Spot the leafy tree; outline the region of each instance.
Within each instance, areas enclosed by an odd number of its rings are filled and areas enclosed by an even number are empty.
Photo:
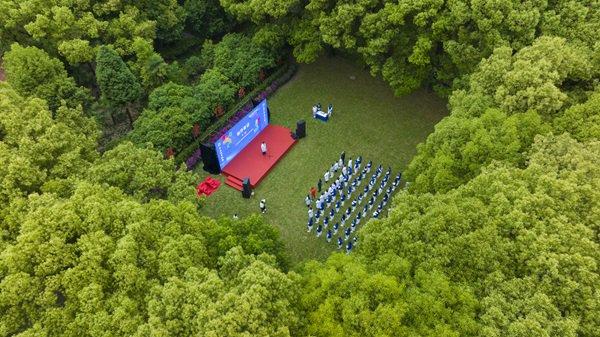
[[[273,55],[268,51],[254,44],[251,39],[241,34],[227,34],[219,43],[215,44],[208,42],[203,47],[202,54],[202,58],[205,63],[206,68],[216,68],[232,82],[241,87],[250,87],[258,83],[259,79],[258,75],[260,70],[272,67],[275,61]]]
[[[169,147],[180,149],[191,140],[193,124],[198,123],[202,129],[207,126],[212,116],[212,110],[209,106],[210,103],[197,93],[194,87],[168,83],[156,89],[149,95],[148,109],[144,110],[134,124],[134,129],[130,136],[131,140],[139,145],[149,142],[159,149],[164,150]]]
[[[600,200],[600,169],[597,164],[600,154],[600,144],[595,140],[585,143],[578,143],[566,135],[535,138],[526,168],[518,168],[503,164],[492,165],[471,181],[460,187],[446,193],[414,195],[405,192],[394,200],[394,208],[388,219],[367,224],[361,233],[359,253],[370,261],[384,254],[395,254],[409,261],[414,268],[442,270],[453,281],[470,285],[485,306],[480,320],[487,326],[482,335],[517,336],[531,329],[538,335],[558,334],[585,336],[595,336],[599,323],[598,319],[600,274],[597,268],[600,257],[598,234],[600,230],[597,210]]]
[[[70,65],[75,65],[93,62],[99,45],[111,45],[122,55],[132,55],[132,41],[137,37],[150,41],[155,37],[156,24],[150,17],[130,2],[121,0],[117,0],[109,2],[95,0],[83,2],[66,0],[49,1],[29,1],[25,3],[19,0],[1,0],[0,8],[0,39],[4,41],[18,42],[23,45],[37,45],[53,56],[62,55]]]
[[[538,37],[544,35],[554,35],[564,37],[578,44],[591,48],[595,45],[600,19],[593,1],[541,1],[525,2],[513,0],[495,2],[451,1],[412,1],[402,0],[394,2],[378,1],[307,1],[303,0],[243,1],[220,0],[223,7],[240,21],[250,21],[257,25],[258,40],[277,46],[287,42],[292,46],[295,57],[302,62],[311,62],[330,47],[359,55],[367,64],[374,75],[381,75],[392,87],[397,94],[404,94],[425,85],[432,85],[441,92],[448,93],[455,79],[473,71],[482,58],[488,57],[496,48],[504,46],[517,50],[529,45]]]
[[[236,220],[223,217],[217,220],[219,226],[213,227],[213,231],[207,232],[206,237],[209,243],[207,246],[212,256],[223,256],[228,251],[234,247],[239,246],[248,254],[252,254],[257,255],[261,253],[266,253],[275,257],[280,268],[287,269],[288,265],[288,260],[285,248],[279,238],[279,234],[276,228],[266,222],[259,215],[253,215]]]
[[[197,202],[195,185],[199,180],[196,174],[184,171],[176,171],[173,160],[164,160],[161,153],[150,148],[146,149],[136,147],[130,142],[125,142],[104,153],[101,158],[90,167],[87,177],[90,182],[107,184],[110,186],[117,187],[125,193],[133,196],[140,201],[147,201],[151,199],[168,199],[174,202],[187,200],[193,203]]]
[[[62,106],[56,111],[54,119],[46,103],[39,98],[24,98],[7,84],[0,84],[0,128],[2,135],[0,142],[0,150],[3,162],[0,168],[0,219],[5,211],[9,211],[6,206],[13,198],[22,197],[43,190],[58,192],[68,185],[68,179],[82,176],[90,163],[97,159],[96,140],[98,136],[98,130],[94,121],[83,116],[81,108],[73,109]]]
[[[142,93],[141,87],[137,79],[132,73],[115,50],[107,46],[103,46],[99,48],[96,60],[96,77],[103,97],[116,106],[125,106],[130,122],[133,127],[133,119],[131,109],[131,104],[139,99]]]
[[[586,48],[568,43],[562,38],[544,38],[537,39],[534,44],[519,50],[516,54],[508,47],[497,48],[489,58],[482,61],[477,71],[470,75],[467,90],[455,90],[450,98],[451,115],[438,124],[434,133],[430,135],[425,143],[418,148],[418,153],[409,166],[405,176],[414,183],[411,188],[417,192],[444,192],[456,187],[476,176],[483,167],[495,160],[524,165],[524,156],[536,135],[552,131],[553,119],[561,115],[566,108],[585,99],[593,85],[597,71],[591,61],[591,51]],[[593,123],[583,123],[584,128],[593,128]]]
[[[187,13],[183,6],[181,6],[177,0],[142,0],[135,2],[135,6],[140,9],[145,17],[156,22],[156,36],[158,41],[165,43],[174,42],[182,38]]]
[[[384,257],[369,268],[358,259],[340,254],[334,254],[323,264],[312,261],[305,266],[302,275],[301,309],[307,313],[306,330],[301,335],[321,336],[474,336],[478,328],[475,318],[477,303],[469,288],[452,283],[442,273],[419,270],[412,277],[410,271],[410,264],[405,260],[390,255]]]
[[[60,60],[51,57],[44,51],[35,47],[24,47],[15,43],[8,52],[3,55],[3,66],[6,71],[7,79],[10,83],[12,87],[24,96],[34,96],[46,100],[51,111],[56,111],[61,104],[65,104],[69,107],[74,108],[80,105],[88,102],[90,98],[88,92],[83,88],[77,86],[73,78],[69,77]]]
[[[581,141],[596,139],[600,139],[600,91],[596,90],[594,94],[584,103],[573,106],[566,110],[554,120],[554,127],[559,131],[568,132],[575,138]]]
[[[233,83],[217,68],[213,68],[206,71],[201,77],[194,89],[195,93],[194,94],[197,99],[208,104],[209,108],[213,109],[220,105],[223,107],[227,107],[234,102],[234,96],[237,91]]]
[[[192,136],[191,132],[194,122],[190,115],[184,109],[177,107],[170,107],[157,111],[145,109],[140,116],[135,122],[133,131],[128,135],[135,144],[142,145],[146,143],[150,143],[155,147],[163,151],[170,147],[177,149],[181,149],[190,141]]]
[[[148,41],[140,38],[135,38],[133,45],[133,49],[135,53],[135,60],[129,63],[132,70],[140,79],[143,87],[146,93],[168,81],[181,82],[185,82],[185,79],[182,79],[182,71],[176,61],[170,64],[166,63],[160,54],[156,53],[153,48],[152,44]]]
[[[187,13],[186,20],[186,27],[198,37],[202,39],[208,39],[215,38],[223,34],[233,25],[232,18],[225,13],[218,0],[185,0],[184,5],[183,5]]]

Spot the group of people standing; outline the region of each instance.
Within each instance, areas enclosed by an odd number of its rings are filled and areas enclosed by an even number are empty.
[[[383,174],[383,168],[380,164],[371,176],[368,183],[361,189],[362,182],[367,180],[367,175],[371,173],[372,161],[362,166],[362,156],[358,156],[355,161],[350,158],[346,163],[345,152],[341,153],[339,160],[335,161],[318,182],[316,188],[312,187],[305,199],[305,203],[308,209],[308,217],[307,228],[310,233],[316,225],[316,236],[320,237],[324,231],[327,242],[331,242],[334,236],[341,232],[337,239],[338,250],[342,248],[346,242],[346,252],[350,253],[357,240],[355,236],[351,237],[360,223],[372,212],[372,217],[378,218],[389,201],[392,194],[400,184],[401,173],[397,174],[392,183],[388,185],[392,168],[388,168],[378,186],[377,185],[378,178]],[[379,195],[383,195],[380,202],[376,204]],[[344,212],[343,208],[348,201],[349,204]],[[324,188],[323,183],[328,187]]]

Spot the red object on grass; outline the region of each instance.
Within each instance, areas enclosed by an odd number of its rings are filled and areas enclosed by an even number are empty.
[[[227,177],[225,184],[241,191],[243,178],[249,177],[251,187],[255,188],[261,181],[277,163],[293,146],[297,141],[291,137],[291,130],[282,126],[269,124],[266,128],[249,143],[238,155],[222,169],[222,174]],[[260,145],[263,141],[268,145],[268,151],[266,155],[262,155]]]
[[[221,184],[220,181],[214,179],[210,177],[207,177],[206,179],[197,186],[197,195],[200,196],[204,194],[204,195],[208,196],[217,190]]]

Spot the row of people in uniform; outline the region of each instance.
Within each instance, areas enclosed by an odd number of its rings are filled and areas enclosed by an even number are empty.
[[[307,224],[308,232],[311,231],[315,223],[318,223],[316,231],[317,237],[322,234],[323,229],[327,229],[329,223],[333,221],[337,212],[339,212],[339,204],[336,204],[335,209],[333,207],[329,213],[329,217],[325,216],[323,220],[323,225],[319,224],[319,209],[314,217],[311,209],[308,210],[309,219]],[[353,233],[357,225],[367,216],[368,212],[372,210],[377,196],[378,196],[386,186],[388,179],[383,179],[380,186],[373,194],[362,210],[358,212],[355,218],[352,220],[351,225],[348,229]],[[337,233],[340,223],[343,228],[347,220],[351,218],[351,215],[356,209],[363,198],[358,199],[354,199],[351,204],[341,216],[341,222],[336,222],[333,226],[333,234],[330,229],[327,232],[327,237],[329,238]],[[388,202],[392,193],[394,192],[395,188],[399,183],[401,175],[399,174],[392,185],[387,188],[381,202],[378,205],[376,209],[372,214],[374,218],[378,218],[381,213]],[[365,187],[367,194],[374,184],[370,184],[371,185]]]
[[[372,214],[374,218],[378,218],[389,200],[391,195],[400,183],[401,174],[397,175],[392,185],[385,189],[389,179],[391,170],[388,169],[378,189],[375,190],[368,203],[364,206],[363,210],[358,212],[356,216],[352,221],[351,226],[345,229],[343,239],[340,235],[337,239],[339,250],[344,241],[347,241],[362,219],[366,218],[368,211],[372,210],[377,196],[386,191],[381,201],[378,205],[376,209]],[[375,187],[376,179],[380,176],[382,169],[380,165],[362,194],[353,200],[352,204],[341,217],[341,223],[344,228],[346,220],[351,218],[351,215],[363,199],[363,195],[367,195],[368,192]],[[323,225],[317,225],[316,234],[319,238],[322,234],[325,227],[326,230],[329,224],[339,210],[339,200],[334,209],[332,208],[329,213],[329,217],[324,217]],[[329,243],[340,228],[340,223],[338,222],[333,225],[333,229],[328,229],[326,233],[326,238]],[[308,231],[312,231],[313,221],[310,215],[312,210],[309,209]]]
[[[346,199],[346,194],[344,190],[333,187],[332,193],[328,192],[322,196],[316,202],[317,209],[315,213],[310,205],[308,208],[309,226],[310,227],[313,216],[317,223],[320,221],[322,212],[331,205],[334,205],[329,212],[329,218],[325,213],[323,216],[323,222],[326,223],[334,218],[336,214],[344,204]],[[395,191],[400,182],[401,174],[397,175],[392,185],[386,191],[385,187],[388,181],[391,170],[389,169],[381,182],[379,188],[375,190],[368,202],[368,210],[372,209],[375,201],[378,196],[385,191],[383,203],[387,203],[391,194]],[[362,201],[374,187],[377,179],[381,173],[381,165],[371,178],[370,182],[358,196],[352,202],[352,212],[357,204],[362,202]],[[352,185],[348,187],[348,196],[352,196],[353,193],[361,183],[361,175],[353,181]],[[346,220],[344,215],[348,216],[350,212],[348,210],[342,216],[342,221]],[[340,195],[340,199],[336,202],[338,191]]]

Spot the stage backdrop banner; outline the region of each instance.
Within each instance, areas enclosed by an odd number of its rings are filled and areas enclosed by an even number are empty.
[[[259,103],[256,107],[215,142],[215,146],[221,170],[257,136],[262,131],[266,128],[269,122],[268,117],[268,108],[266,99]]]

